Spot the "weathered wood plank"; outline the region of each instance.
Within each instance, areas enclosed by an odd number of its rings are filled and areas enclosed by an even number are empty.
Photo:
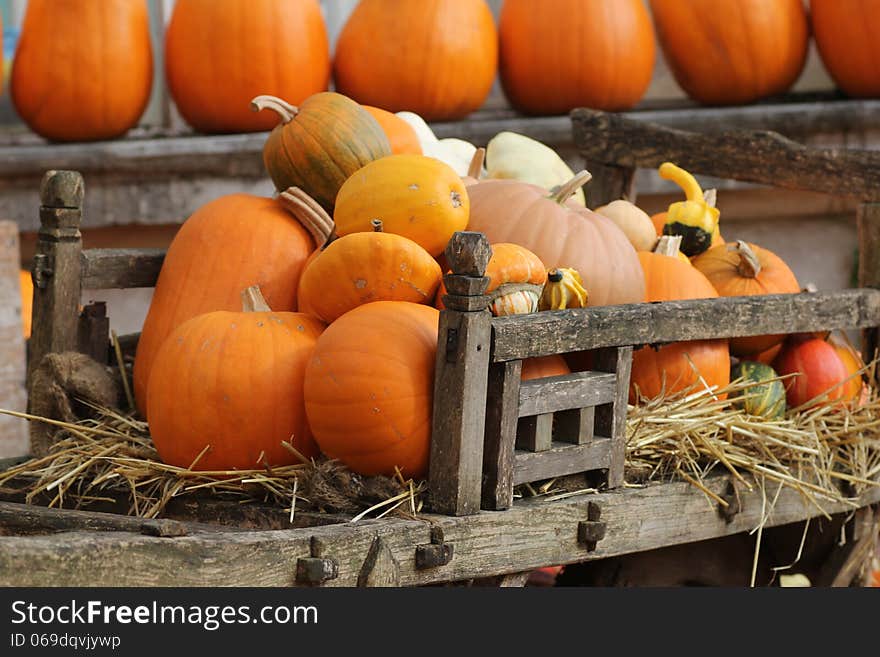
[[[616,375],[590,371],[523,381],[520,387],[519,398],[519,416],[523,417],[609,403],[614,400],[616,388]]]
[[[554,442],[549,450],[538,452],[516,451],[514,457],[514,469],[513,480],[515,485],[592,470],[607,469],[611,462],[612,441],[607,438],[598,438],[592,442],[582,445],[572,445],[568,443]]]
[[[490,365],[488,374],[483,463],[482,508],[496,510],[508,509],[513,502],[513,485],[512,481],[514,445],[516,440],[519,399],[519,388],[521,381],[522,361],[517,360]]]
[[[631,167],[621,167],[603,164],[595,161],[586,161],[586,167],[593,175],[586,192],[587,206],[594,209],[615,200],[622,199],[635,203],[636,199],[636,191],[634,185],[635,169]]]
[[[595,424],[595,406],[559,412],[555,413],[555,436],[558,441],[580,445],[588,443],[593,439]]]
[[[863,200],[880,201],[880,152],[850,149],[825,149],[805,146],[769,131],[746,131],[741,129],[700,133],[674,129],[648,122],[629,119],[620,115],[583,108],[572,111],[574,141],[584,158],[622,167],[656,168],[665,161],[672,161],[693,173],[794,189],[825,192],[836,195],[849,195]]]
[[[175,520],[159,519],[147,519],[108,513],[65,510],[7,502],[0,502],[0,527],[11,528],[30,532],[84,530],[133,532],[165,537],[185,535],[197,527],[196,523],[183,523]]]
[[[515,447],[519,450],[526,450],[532,452],[542,452],[551,449],[553,430],[553,413],[535,415],[520,418],[517,425]]]
[[[117,289],[155,286],[166,253],[166,249],[88,249],[81,252],[82,284],[83,289]]]
[[[373,541],[379,535],[399,565],[400,585],[407,586],[471,579],[542,567],[598,559],[724,536],[754,529],[762,520],[762,496],[758,490],[742,494],[743,510],[728,524],[702,493],[685,483],[651,485],[640,489],[624,489],[548,502],[541,499],[520,501],[504,513],[488,511],[465,517],[426,515],[423,520],[385,519],[307,529],[246,532],[163,539],[124,533],[69,532],[62,537],[0,537],[0,586],[293,586],[297,559],[311,556],[311,539],[316,536],[323,544],[323,555],[338,563],[338,577],[326,583],[330,586],[355,586]],[[765,527],[797,522],[821,513],[793,490],[784,488],[770,511]],[[431,526],[441,528],[445,541],[454,545],[454,556],[448,565],[425,569],[415,569],[415,546],[431,543]],[[577,541],[577,524],[588,517],[588,503],[601,505],[601,519],[607,523],[607,534],[592,553]],[[858,502],[859,507],[880,501],[880,487],[871,488]],[[726,477],[707,481],[711,491],[720,494],[726,486]],[[853,510],[849,505],[828,503],[824,509],[831,514]]]
[[[880,203],[861,203],[857,211],[858,249],[858,283],[861,287],[879,289],[880,285]],[[880,346],[880,330],[876,326],[863,329],[862,335],[862,353],[867,363],[877,355],[877,351]]]
[[[607,476],[607,484],[609,488],[615,488],[623,485],[626,447],[626,418],[632,360],[632,346],[601,349],[595,353],[594,366],[596,370],[615,373],[616,382],[613,403],[596,407],[596,419],[595,430],[598,434],[610,437],[610,458]]]
[[[106,302],[95,302],[85,306],[79,316],[78,337],[78,351],[91,357],[99,363],[107,363],[109,356],[109,319],[106,313]]]
[[[687,340],[738,337],[779,333],[802,332],[836,328],[863,328],[880,325],[880,290],[853,289],[841,291],[692,300],[596,307],[492,318],[494,362],[615,346],[656,344]]]

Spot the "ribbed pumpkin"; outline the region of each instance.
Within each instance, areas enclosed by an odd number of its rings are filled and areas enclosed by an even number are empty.
[[[558,310],[587,307],[589,298],[581,277],[577,271],[571,268],[554,268],[547,272],[547,279],[538,305],[540,310]]]
[[[849,402],[860,400],[864,388],[862,376],[858,374],[864,371],[865,365],[861,356],[847,339],[838,333],[832,332],[827,339],[828,343],[833,347],[843,363],[849,379],[843,387],[842,400]]]
[[[148,383],[156,353],[169,334],[183,322],[197,315],[218,310],[235,311],[241,307],[240,291],[252,285],[258,285],[271,308],[276,311],[294,311],[297,306],[297,286],[306,259],[327,236],[327,227],[314,224],[315,215],[303,211],[299,205],[286,205],[286,201],[243,194],[234,194],[219,198],[201,207],[184,222],[168,249],[147,314],[137,348],[133,374],[134,390],[138,408],[143,412],[147,410]],[[304,222],[315,230],[314,235],[299,222]]]
[[[523,360],[521,375],[522,380],[527,380],[566,375],[572,373],[563,356],[556,354],[547,356],[527,359]]]
[[[824,66],[839,88],[852,97],[874,98],[880,96],[880,6],[877,0],[852,0],[845,2],[838,0],[810,0],[810,13],[813,35]]]
[[[267,94],[283,97],[297,105],[313,94],[327,89],[330,75],[330,58],[328,37],[319,2],[313,0],[177,0],[166,31],[165,46],[165,71],[169,90],[181,115],[193,129],[206,133],[250,132],[272,129],[278,121],[268,113],[255,114],[250,109],[250,102],[256,95]]]
[[[774,420],[783,418],[786,410],[786,395],[785,388],[777,373],[769,365],[752,361],[742,361],[732,368],[730,379],[734,381],[740,379],[751,384],[735,395],[734,407],[742,408],[746,413]]]
[[[192,318],[173,331],[157,353],[149,386],[147,416],[153,441],[164,463],[187,469],[201,455],[193,469],[214,471],[252,469],[296,463],[299,459],[281,443],[287,441],[306,458],[318,455],[305,416],[302,388],[306,364],[324,327],[318,320],[300,313],[271,312],[255,287],[245,295],[243,312],[215,311]]]
[[[692,264],[706,276],[721,297],[794,293],[800,292],[800,286],[793,273],[783,260],[767,249],[740,240],[735,243],[716,246],[692,259]],[[767,335],[730,339],[731,352],[738,356],[749,356],[765,351],[783,340],[785,335]]]
[[[420,155],[393,155],[372,162],[352,174],[341,187],[337,196],[334,218],[338,235],[372,230],[372,221],[379,218],[386,232],[402,235],[418,243],[434,257],[441,253],[454,233],[468,226],[469,197],[461,178],[446,164],[433,158]]]
[[[440,285],[441,273],[440,266],[431,255],[415,242],[402,236],[379,231],[380,224],[375,232],[352,233],[331,242],[307,266],[300,279],[298,298],[299,310],[313,314],[329,324],[353,308],[374,301],[402,301],[431,304]]]
[[[364,165],[391,154],[391,147],[381,126],[364,108],[346,96],[333,92],[321,92],[311,96],[298,107],[272,96],[259,96],[251,102],[255,110],[269,109],[277,113],[282,121],[271,131],[263,149],[263,159],[267,171],[279,191],[292,187],[300,187],[331,214],[339,190],[345,180]]]
[[[552,3],[542,3],[540,8],[531,0],[505,0],[501,11],[499,25],[500,59],[500,77],[505,94],[515,108],[528,114],[562,114],[583,106],[612,111],[630,108],[639,102],[650,84],[654,68],[656,47],[650,16],[642,0],[557,0]]]
[[[493,15],[484,0],[420,0],[416,2],[401,2],[397,0],[360,0],[339,35],[334,60],[334,81],[339,91],[361,102],[395,112],[404,110],[417,113],[427,120],[448,120],[461,119],[480,107],[487,98],[496,75],[498,41]]]
[[[842,383],[849,375],[843,362],[833,346],[823,340],[816,338],[803,339],[795,338],[786,341],[772,365],[780,376],[796,375],[785,381],[787,401],[789,407],[793,408],[805,405],[821,395],[826,395],[809,406],[845,401],[844,396],[846,389]]]
[[[664,391],[669,394],[689,389],[703,379],[708,386],[724,387],[729,383],[730,367],[728,344],[727,340],[706,340],[675,343],[662,346],[657,349],[647,346],[633,352],[630,393],[630,403],[636,403],[640,395],[645,398],[654,398]],[[651,302],[689,299],[716,298],[718,294],[706,277],[690,265],[675,257],[651,252],[639,252],[638,257],[644,271],[647,300]]]
[[[491,242],[511,242],[525,247],[537,255],[547,268],[574,268],[580,273],[588,293],[590,306],[640,302],[644,300],[644,279],[636,252],[622,231],[609,219],[567,200],[573,191],[589,180],[589,174],[582,172],[556,193],[550,194],[540,187],[512,180],[488,180],[467,187],[471,205],[468,230],[483,232]]]
[[[20,270],[20,277],[21,313],[23,334],[26,339],[30,337],[32,328],[33,296],[34,292],[31,272],[24,270]]]
[[[412,126],[395,114],[379,108],[363,104],[364,109],[373,116],[382,128],[389,141],[392,154],[422,154],[422,148],[417,134]]]
[[[29,0],[12,67],[10,86],[12,100],[19,116],[37,134],[54,141],[91,141],[117,138],[136,126],[149,100],[153,79],[153,62],[147,5],[144,0]]]
[[[649,0],[659,40],[667,62],[677,82],[690,97],[703,104],[716,105],[744,104],[787,91],[795,83],[803,68],[808,50],[809,26],[802,0]]]
[[[380,301],[360,306],[340,317],[323,332],[306,369],[304,394],[307,417],[316,441],[322,452],[328,456],[339,460],[355,472],[364,475],[394,475],[396,466],[407,477],[420,478],[426,474],[430,447],[434,370],[437,344],[439,312],[430,306],[397,301]]]

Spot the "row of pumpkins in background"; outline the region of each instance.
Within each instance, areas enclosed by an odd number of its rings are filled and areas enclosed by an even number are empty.
[[[754,245],[724,243],[718,228],[719,211],[690,174],[669,163],[659,173],[682,184],[687,198],[653,220],[633,204],[620,200],[593,211],[586,209],[581,189],[589,173],[574,174],[552,149],[518,134],[502,133],[489,143],[487,169],[499,178],[485,177],[481,149],[457,141],[458,150],[472,152],[469,171],[459,174],[461,152],[434,155],[392,151],[413,128],[391,113],[382,125],[360,105],[344,95],[322,91],[295,108],[276,98],[261,95],[254,104],[281,117],[264,145],[264,163],[280,194],[274,199],[241,194],[220,197],[199,209],[182,224],[167,253],[139,341],[134,366],[134,394],[162,459],[176,466],[218,471],[292,462],[323,452],[362,474],[425,475],[430,441],[434,367],[443,294],[444,249],[456,230],[483,231],[494,248],[487,272],[494,314],[649,301],[799,291],[798,283],[780,258]],[[723,387],[730,378],[730,354],[767,359],[784,335],[731,341],[721,340],[642,348],[633,355],[633,400],[693,385],[700,375],[707,385]],[[780,373],[805,372],[787,392],[790,404],[808,400],[824,383],[845,379],[844,365],[831,344],[818,339],[790,341],[773,361]],[[589,368],[589,353],[525,361],[523,377],[544,377]],[[778,408],[778,389],[752,368],[766,407]]]
[[[429,121],[461,119],[484,104],[497,74],[511,106],[528,114],[561,114],[579,106],[615,111],[632,107],[640,101],[652,80],[656,50],[654,28],[674,78],[690,97],[704,104],[743,104],[787,91],[800,75],[808,52],[810,21],[802,0],[650,0],[651,13],[641,0],[504,0],[497,28],[485,0],[360,0],[340,34],[332,63],[326,27],[317,0],[176,0],[165,38],[165,79],[180,114],[195,130],[206,133],[248,132],[271,129],[271,119],[250,113],[247,102],[258,93],[271,93],[297,103],[327,88],[332,76],[336,90],[362,103],[393,111],[414,111]],[[29,0],[11,75],[11,93],[16,110],[33,131],[53,141],[79,141],[118,138],[138,123],[150,96],[153,80],[153,60],[146,0]],[[880,97],[880,15],[875,3],[810,0],[812,30],[826,68],[844,93],[860,97]]]

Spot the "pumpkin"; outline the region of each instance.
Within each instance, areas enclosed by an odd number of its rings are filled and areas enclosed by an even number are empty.
[[[570,374],[571,371],[562,355],[556,354],[546,356],[531,358],[523,360],[522,364],[521,377],[523,381],[528,380],[559,376]]]
[[[397,468],[405,477],[420,478],[426,475],[430,448],[434,375],[438,331],[439,311],[429,306],[398,301],[380,301],[360,306],[340,317],[321,334],[305,372],[304,393],[306,413],[317,444],[324,454],[340,461],[357,474],[394,476]]]
[[[760,353],[750,356],[751,360],[768,365],[771,365],[784,344],[780,343]]]
[[[310,0],[177,0],[165,35],[165,72],[169,91],[184,120],[196,130],[205,133],[249,132],[271,130],[277,122],[270,114],[256,114],[250,111],[250,100],[261,93],[287,98],[296,105],[313,94],[327,90],[330,74],[329,41],[319,2]]]
[[[767,249],[740,240],[733,244],[726,244],[713,247],[692,260],[692,264],[706,276],[722,297],[793,293],[800,293],[800,286],[793,273],[783,260]],[[730,339],[731,352],[737,356],[749,356],[765,351],[783,340],[786,335],[765,335]]]
[[[651,399],[665,392],[668,395],[687,390],[699,383],[718,389],[728,386],[730,374],[728,340],[703,340],[668,344],[657,348],[646,346],[634,351],[633,356],[629,403],[637,403],[640,397]],[[684,299],[715,298],[719,295],[706,277],[688,263],[682,261],[678,258],[652,252],[639,252],[638,256],[644,272],[647,301],[654,302]]]
[[[880,8],[875,0],[863,0],[855,2],[841,2],[837,0],[810,0],[810,14],[813,34],[820,57],[826,69],[838,87],[851,97],[874,98],[880,96],[880,69],[876,66],[880,58],[880,37],[878,15]]]
[[[569,268],[554,268],[547,273],[547,279],[539,303],[539,310],[561,310],[571,308],[582,308],[588,306],[588,295],[586,290],[583,286],[583,281],[580,275],[576,270]]]
[[[397,0],[360,0],[339,34],[334,61],[334,81],[339,91],[361,102],[395,112],[404,110],[417,113],[428,120],[453,120],[463,118],[481,106],[490,92],[497,70],[497,32],[491,11],[483,0],[420,0],[416,2],[401,2]]]
[[[844,382],[849,375],[845,365],[832,345],[825,341],[817,338],[794,338],[786,341],[772,365],[780,376],[795,375],[785,381],[787,404],[792,408],[804,406],[813,407],[820,404],[833,403],[843,400],[846,389]]]
[[[287,441],[307,459],[318,454],[306,420],[302,390],[306,364],[324,327],[318,320],[300,313],[272,312],[256,288],[249,288],[244,296],[243,312],[215,311],[193,317],[172,331],[157,353],[148,389],[147,417],[153,442],[163,462],[177,467],[211,471],[253,469],[297,463],[297,457],[281,443]]]
[[[477,149],[475,145],[462,139],[454,138],[438,139],[431,129],[421,116],[413,112],[401,111],[394,115],[403,120],[411,126],[417,135],[423,155],[433,157],[450,166],[458,175],[463,177],[467,175]]]
[[[136,126],[146,107],[153,83],[153,60],[146,0],[29,0],[12,66],[10,85],[12,101],[19,116],[36,133],[52,141],[91,141],[117,138]]]
[[[861,401],[864,385],[862,374],[865,370],[865,364],[859,353],[843,333],[832,332],[827,339],[843,363],[846,371],[848,379],[843,388],[842,400],[848,402]]]
[[[730,379],[734,381],[741,379],[751,384],[731,395],[733,407],[743,409],[746,413],[772,420],[783,419],[786,409],[786,394],[783,382],[779,379],[777,374],[769,365],[752,361],[741,361],[732,368]]]
[[[669,206],[663,230],[664,235],[680,235],[682,239],[680,250],[689,257],[696,256],[709,248],[718,228],[719,212],[714,203],[707,201],[696,179],[688,172],[669,162],[665,162],[657,169],[660,177],[672,181],[681,186],[686,195],[686,200],[673,203]]]
[[[649,0],[659,41],[667,63],[679,85],[693,99],[706,105],[730,105],[747,103],[786,92],[798,78],[804,66],[808,52],[809,26],[802,0],[716,0],[711,2],[672,0]]]
[[[21,314],[23,331],[23,335],[27,340],[31,335],[34,291],[32,277],[30,272],[25,270],[20,270],[20,274],[19,278],[20,284],[21,306]]]
[[[298,298],[299,310],[310,313],[329,324],[345,313],[362,304],[382,300],[431,304],[440,285],[441,273],[440,266],[428,252],[411,240],[403,236],[381,232],[381,222],[376,220],[375,232],[352,233],[331,242],[306,266],[299,283]]]
[[[335,92],[320,92],[309,97],[298,108],[272,96],[259,96],[252,100],[252,108],[256,111],[270,109],[280,117],[281,121],[270,133],[263,149],[263,159],[267,171],[279,191],[292,187],[300,187],[328,211],[332,212],[336,197],[344,181],[356,171],[368,163],[391,154],[390,144],[381,126],[369,113],[353,100]]]
[[[557,0],[549,7],[537,8],[533,0],[505,0],[499,18],[500,78],[504,92],[513,107],[527,114],[564,114],[577,107],[589,107],[611,111],[627,109],[639,102],[650,84],[654,69],[656,45],[650,16],[642,0]]]
[[[468,223],[469,199],[463,182],[449,166],[433,158],[419,155],[393,155],[372,162],[352,174],[341,187],[337,196],[334,218],[339,236],[355,232],[371,230],[372,219],[381,219],[385,231],[405,236],[419,244],[433,256],[441,254],[455,231],[464,230]]]
[[[244,194],[232,194],[215,199],[196,210],[182,225],[168,248],[138,342],[133,371],[134,390],[138,408],[143,412],[147,410],[149,378],[157,352],[170,333],[183,322],[197,315],[218,310],[234,311],[240,308],[240,290],[253,285],[259,285],[271,308],[276,311],[294,311],[297,306],[297,286],[307,258],[330,232],[319,216],[304,209],[305,205],[291,203],[284,197],[273,199]]]
[[[589,180],[589,173],[581,172],[558,191],[550,194],[540,187],[513,180],[487,180],[467,188],[470,201],[470,219],[467,230],[483,232],[491,243],[508,242],[519,244],[536,254],[548,269],[566,267],[575,268],[584,279],[590,305],[602,305],[640,302],[644,300],[644,280],[635,250],[620,229],[609,219],[567,200],[571,194]]]
[[[392,154],[424,154],[416,131],[410,124],[395,114],[374,106],[363,105],[364,109],[379,123],[389,141]]]
[[[619,199],[597,208],[595,212],[611,219],[624,233],[636,251],[651,251],[657,242],[657,235],[650,217],[645,212],[629,201]]]
[[[651,215],[651,220],[657,236],[662,236],[665,224],[668,218],[668,211],[664,211]],[[726,243],[720,232],[720,220],[715,228],[710,245],[712,247]],[[709,189],[704,192],[704,199],[710,207],[716,207],[717,194],[715,189]]]

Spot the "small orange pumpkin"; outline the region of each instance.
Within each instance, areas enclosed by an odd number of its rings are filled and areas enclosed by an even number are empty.
[[[421,155],[423,151],[416,132],[412,126],[395,114],[380,108],[367,105],[363,105],[364,109],[373,116],[382,128],[389,141],[392,154],[414,154]]]

